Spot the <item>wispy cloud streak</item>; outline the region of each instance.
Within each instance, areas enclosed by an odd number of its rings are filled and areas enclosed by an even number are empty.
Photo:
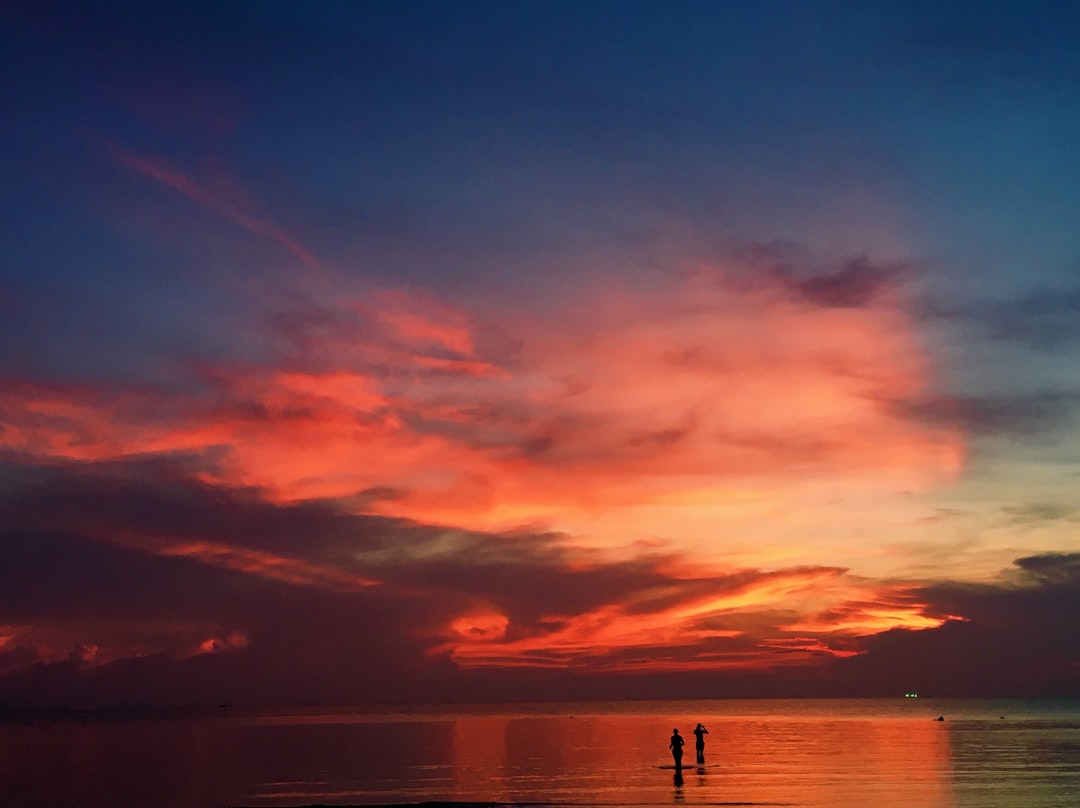
[[[152,158],[113,146],[110,150],[117,160],[132,170],[165,186],[194,202],[204,209],[225,219],[255,235],[267,238],[279,244],[309,270],[321,277],[323,270],[320,262],[311,251],[265,216],[255,215],[219,189],[213,189],[160,158]]]

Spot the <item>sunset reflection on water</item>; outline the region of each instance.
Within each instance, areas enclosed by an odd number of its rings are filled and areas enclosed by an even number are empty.
[[[0,804],[29,808],[171,806],[183,807],[413,804],[430,801],[582,806],[739,804],[897,808],[1073,808],[1080,785],[1080,703],[919,702],[818,700],[813,702],[735,701],[472,707],[451,712],[434,708],[375,714],[351,710],[229,711],[198,715],[29,718],[0,724]],[[688,738],[681,783],[675,776],[667,745],[673,726]],[[699,720],[707,725],[706,767],[693,765],[693,727]]]
[[[680,800],[692,803],[726,802],[813,805],[853,804],[944,806],[954,805],[948,726],[924,718],[841,718],[810,721],[791,717],[636,715],[585,715],[553,716],[493,716],[456,718],[454,733],[454,800],[471,801],[637,804]],[[666,746],[672,726],[689,736],[681,785],[676,782]],[[709,728],[705,767],[694,766],[691,730],[699,717]]]

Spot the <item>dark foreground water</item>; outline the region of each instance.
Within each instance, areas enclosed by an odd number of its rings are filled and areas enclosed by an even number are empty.
[[[108,715],[23,718],[0,723],[0,805],[49,808],[155,806],[295,806],[460,801],[565,805],[747,805],[1006,808],[1074,808],[1080,804],[1080,701],[944,701],[898,700],[737,701],[628,703],[480,707],[451,713],[432,709],[372,715],[346,710],[260,712],[220,710],[211,714],[159,716]],[[672,770],[667,745],[673,726],[688,737],[686,762],[693,764],[693,726],[700,720],[709,728],[705,767],[685,766],[680,780]]]

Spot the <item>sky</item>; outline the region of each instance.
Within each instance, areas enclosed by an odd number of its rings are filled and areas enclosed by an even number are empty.
[[[553,699],[869,695],[1080,696],[1080,229],[1080,103],[1080,8],[1062,3],[931,2],[303,3],[263,1],[188,4],[30,3],[0,9],[0,708],[215,704],[351,704]]]

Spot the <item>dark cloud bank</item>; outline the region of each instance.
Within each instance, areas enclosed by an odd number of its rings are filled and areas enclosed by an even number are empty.
[[[1035,555],[1019,559],[1010,574],[995,584],[936,583],[914,593],[934,614],[966,616],[934,630],[889,632],[849,642],[860,655],[758,671],[625,672],[601,674],[575,669],[460,669],[444,654],[433,652],[446,617],[477,603],[497,604],[511,619],[511,632],[532,626],[547,613],[575,614],[642,590],[672,585],[654,558],[612,565],[570,565],[556,535],[492,536],[338,511],[332,504],[270,505],[251,491],[213,488],[195,481],[178,467],[157,462],[0,475],[4,518],[0,534],[0,627],[15,638],[0,647],[0,706],[6,709],[116,706],[338,704],[544,699],[891,695],[914,688],[934,696],[1080,695],[1080,554]],[[295,561],[300,575],[329,567],[342,573],[341,579],[288,581],[275,572],[245,570],[244,547]],[[83,643],[102,637],[116,644],[151,649],[140,656],[90,661]],[[191,555],[167,555],[182,546],[205,547],[227,542],[238,554],[228,567]],[[241,633],[247,644],[194,654],[184,641],[228,635]],[[29,645],[36,635],[70,640],[70,653],[43,661]],[[140,537],[117,545],[113,536]]]

